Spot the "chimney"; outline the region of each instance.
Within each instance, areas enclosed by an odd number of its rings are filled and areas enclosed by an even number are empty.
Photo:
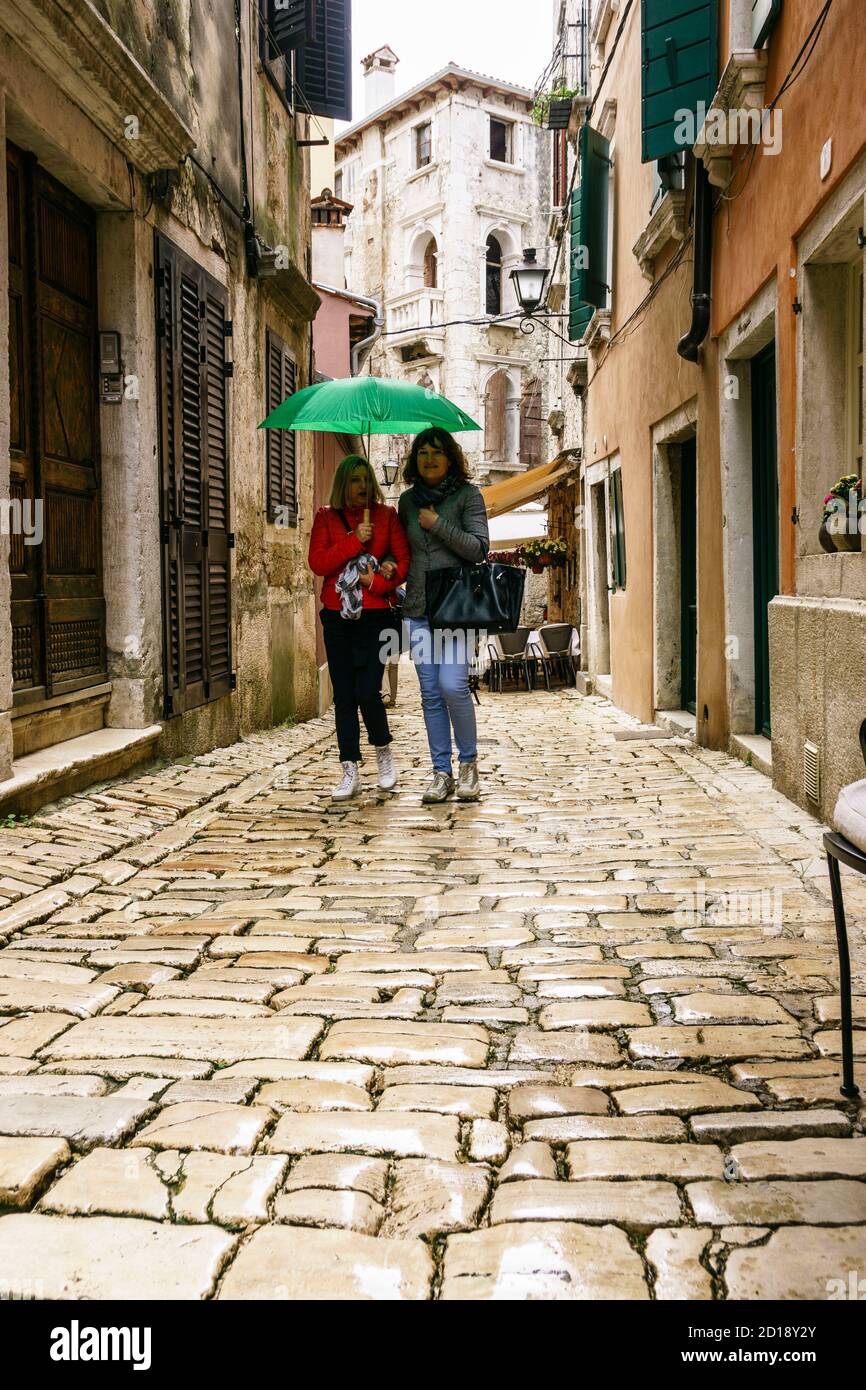
[[[389,46],[384,46],[362,59],[365,94],[365,116],[388,104],[395,97],[396,85],[396,67],[399,60],[397,56]]]

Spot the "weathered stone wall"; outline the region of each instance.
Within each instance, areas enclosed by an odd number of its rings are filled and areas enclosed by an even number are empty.
[[[312,317],[318,304],[310,289],[309,159],[295,144],[294,121],[258,62],[257,6],[241,5],[243,100],[239,89],[234,0],[98,0],[95,6],[189,131],[195,145],[175,188],[163,193],[154,190],[124,129],[124,118],[141,114],[132,99],[128,112],[117,105],[117,129],[106,125],[105,110],[88,110],[88,86],[78,102],[69,99],[56,76],[75,59],[30,40],[26,27],[0,16],[0,145],[5,115],[9,138],[36,153],[42,165],[97,211],[99,326],[121,332],[124,370],[138,381],[137,398],[100,408],[104,581],[110,698],[104,719],[114,727],[143,728],[162,718],[163,700],[154,254],[154,232],[161,232],[226,288],[235,376],[229,383],[230,525],[237,538],[232,564],[233,662],[237,691],[164,724],[164,752],[200,752],[277,721],[306,718],[316,710],[315,606],[306,557],[312,513],[312,440],[300,434],[297,441],[298,527],[276,527],[266,520],[264,434],[256,429],[265,412],[265,332],[270,327],[283,338],[296,362],[298,388],[309,384]],[[0,780],[9,771],[8,559],[0,549]],[[268,282],[247,275],[241,216],[246,192],[258,236],[280,253],[281,273]],[[94,67],[108,91],[114,39],[103,29]],[[6,361],[6,256],[0,253],[0,360]],[[8,493],[8,440],[0,432],[0,495]],[[8,430],[7,373],[0,373],[0,431]],[[241,109],[248,169],[246,191],[241,171]],[[49,15],[48,0],[20,0],[41,14]],[[142,102],[158,102],[141,83]],[[297,136],[305,137],[307,121],[298,119]]]

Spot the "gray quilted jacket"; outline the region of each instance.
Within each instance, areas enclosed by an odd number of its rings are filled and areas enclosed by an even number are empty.
[[[406,585],[405,616],[420,618],[426,615],[426,575],[428,571],[485,561],[489,550],[489,530],[485,504],[479,489],[470,482],[436,506],[439,517],[432,529],[426,532],[418,522],[418,508],[411,489],[403,493],[399,502],[399,516],[407,534],[411,550],[411,562]]]

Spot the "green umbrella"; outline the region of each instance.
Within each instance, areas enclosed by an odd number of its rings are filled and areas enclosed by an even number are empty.
[[[438,426],[450,432],[480,430],[480,426],[453,403],[429,390],[407,382],[364,376],[325,382],[310,387],[287,397],[258,427],[361,435],[382,434],[417,434],[430,427]]]

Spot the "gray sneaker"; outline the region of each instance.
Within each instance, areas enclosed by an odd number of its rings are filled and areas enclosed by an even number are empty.
[[[440,771],[435,771],[422,796],[422,803],[442,803],[454,793],[455,785],[453,777]]]
[[[459,800],[472,801],[479,800],[480,790],[477,761],[460,763],[457,787],[457,796]]]

